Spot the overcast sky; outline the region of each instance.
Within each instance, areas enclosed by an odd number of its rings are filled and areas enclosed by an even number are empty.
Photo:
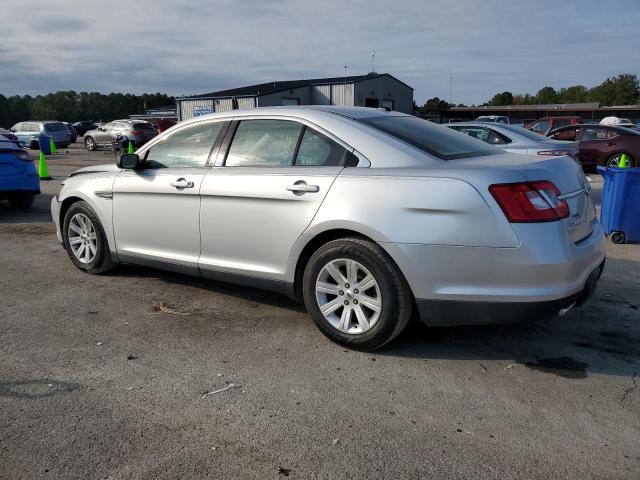
[[[592,86],[613,75],[624,73],[640,74],[640,0],[595,1],[587,0],[522,1],[384,0],[99,0],[2,0],[2,40],[0,44],[0,93],[5,95],[46,93],[59,90],[142,93],[159,91],[177,95],[208,92],[269,81],[344,75],[345,64],[351,76],[371,71],[371,50],[376,52],[375,71],[391,74],[415,88],[414,98],[419,104],[434,96],[465,104],[486,102],[495,92],[534,93],[546,84],[557,88],[578,84]]]

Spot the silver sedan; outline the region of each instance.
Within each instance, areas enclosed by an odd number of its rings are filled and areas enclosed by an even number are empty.
[[[399,334],[414,314],[429,325],[477,324],[516,321],[562,313],[586,300],[594,289],[604,265],[603,231],[596,218],[588,183],[578,165],[567,157],[513,155],[448,128],[407,115],[370,109],[315,106],[239,110],[199,117],[172,127],[133,154],[124,154],[115,165],[88,167],[73,173],[51,205],[58,236],[74,265],[89,274],[103,273],[119,263],[145,265],[272,290],[302,300],[321,332],[342,345],[365,350],[381,347]]]
[[[446,125],[450,128],[478,139],[484,142],[509,152],[521,154],[530,154],[555,157],[562,156],[569,156],[579,163],[579,150],[576,142],[554,140],[516,125],[492,124],[477,122],[463,122]]]

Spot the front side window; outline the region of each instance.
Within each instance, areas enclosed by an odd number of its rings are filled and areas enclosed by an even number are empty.
[[[204,167],[214,144],[225,122],[214,122],[201,124],[181,129],[155,144],[148,150],[145,159],[145,167],[153,169],[162,168]]]
[[[361,122],[441,159],[446,160],[498,154],[500,150],[489,147],[481,141],[475,139],[446,127],[419,118],[408,116],[386,116],[381,116],[357,119]]]
[[[226,160],[225,166],[293,166],[297,143],[303,126],[297,122],[282,120],[244,120],[239,123],[231,144]]]
[[[339,166],[344,165],[349,153],[345,148],[321,134],[306,127],[300,143],[295,163],[296,166]]]

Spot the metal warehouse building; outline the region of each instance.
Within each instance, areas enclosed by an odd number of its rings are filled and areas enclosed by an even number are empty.
[[[295,105],[324,105],[382,107],[410,114],[413,108],[413,88],[389,74],[370,73],[366,75],[329,78],[272,82],[176,99],[179,121],[215,112],[270,106]]]

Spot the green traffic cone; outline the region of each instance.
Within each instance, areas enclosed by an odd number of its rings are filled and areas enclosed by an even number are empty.
[[[618,168],[627,168],[628,166],[628,155],[625,153],[624,152],[621,156],[621,157],[618,164]]]
[[[46,158],[45,154],[41,151],[40,152],[39,159],[38,172],[40,180],[52,180],[52,177],[49,176],[48,169],[46,162]]]
[[[55,144],[53,137],[50,137],[50,148],[51,154],[56,154],[57,152]]]
[[[132,142],[130,140],[128,144],[128,149],[127,153],[131,154],[134,153],[134,147]]]

